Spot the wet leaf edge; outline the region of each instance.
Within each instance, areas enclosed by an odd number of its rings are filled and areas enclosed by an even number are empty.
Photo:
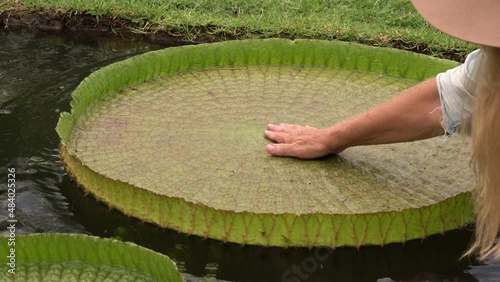
[[[463,227],[474,220],[473,203],[470,192],[461,193],[434,205],[397,211],[362,214],[305,214],[301,215],[240,212],[218,210],[188,202],[183,199],[164,196],[117,180],[113,180],[91,170],[74,157],[62,145],[61,150],[63,160],[68,171],[84,189],[90,192],[93,196],[125,214],[162,227],[197,236],[242,244],[287,247],[307,247],[322,246],[335,247],[344,246],[381,245],[404,242],[414,239],[418,239]]]

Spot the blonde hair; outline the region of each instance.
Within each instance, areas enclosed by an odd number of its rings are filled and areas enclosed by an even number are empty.
[[[492,255],[496,258],[500,258],[500,244],[495,241],[500,230],[500,48],[482,47],[481,56],[478,63],[476,82],[476,102],[471,122],[472,152],[471,164],[476,178],[476,189],[474,193],[476,218],[475,240],[465,255],[478,254],[481,261]]]

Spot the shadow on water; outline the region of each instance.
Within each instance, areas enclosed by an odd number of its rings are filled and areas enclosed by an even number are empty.
[[[61,111],[70,111],[71,93],[80,82],[93,71],[119,60],[161,47],[142,43],[120,40],[98,40],[94,38],[62,37],[20,33],[10,34],[0,32],[0,172],[0,235],[6,235],[7,208],[6,177],[8,167],[16,167],[16,216],[19,223],[18,234],[44,232],[86,233],[104,237],[113,237],[133,242],[168,255],[177,262],[187,281],[200,281],[199,277],[215,278],[219,280],[240,281],[466,281],[498,281],[500,266],[493,262],[482,265],[469,261],[459,261],[460,256],[467,246],[471,238],[471,232],[465,229],[403,244],[393,244],[382,247],[340,248],[334,250],[319,248],[310,249],[298,248],[281,249],[226,244],[213,240],[184,235],[127,217],[86,195],[80,187],[66,175],[61,163],[58,150],[59,139],[54,129]]]

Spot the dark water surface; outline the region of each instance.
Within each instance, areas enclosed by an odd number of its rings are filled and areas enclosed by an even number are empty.
[[[471,232],[464,230],[431,237],[425,240],[408,242],[404,245],[392,244],[384,247],[340,248],[332,252],[326,249],[288,249],[241,246],[180,234],[129,218],[86,195],[80,187],[66,175],[58,154],[59,139],[54,129],[60,112],[70,110],[71,93],[80,82],[93,71],[112,63],[160,47],[147,44],[115,39],[87,39],[16,33],[0,33],[0,235],[7,235],[7,195],[6,190],[7,168],[15,167],[17,188],[16,198],[17,234],[52,232],[92,234],[103,237],[113,237],[133,242],[167,255],[177,262],[187,281],[227,281],[457,281],[500,281],[500,263],[490,261],[481,265],[469,260],[459,261],[460,255],[466,248],[471,238]]]

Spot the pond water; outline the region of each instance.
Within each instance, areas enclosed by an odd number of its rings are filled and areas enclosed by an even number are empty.
[[[421,240],[411,241],[404,244],[393,244],[382,247],[340,248],[335,250],[295,248],[285,249],[235,245],[181,234],[129,218],[99,202],[82,190],[65,172],[59,157],[59,139],[54,129],[60,112],[70,110],[71,93],[80,82],[93,71],[112,63],[141,53],[160,48],[155,45],[118,39],[103,39],[19,33],[0,33],[0,235],[7,235],[7,195],[6,190],[7,168],[16,168],[16,215],[18,219],[17,234],[41,233],[45,232],[84,233],[130,241],[170,256],[177,264],[187,281],[420,281],[500,281],[500,263],[491,261],[481,264],[468,260],[458,260],[471,239],[471,232],[466,230],[455,231]]]

